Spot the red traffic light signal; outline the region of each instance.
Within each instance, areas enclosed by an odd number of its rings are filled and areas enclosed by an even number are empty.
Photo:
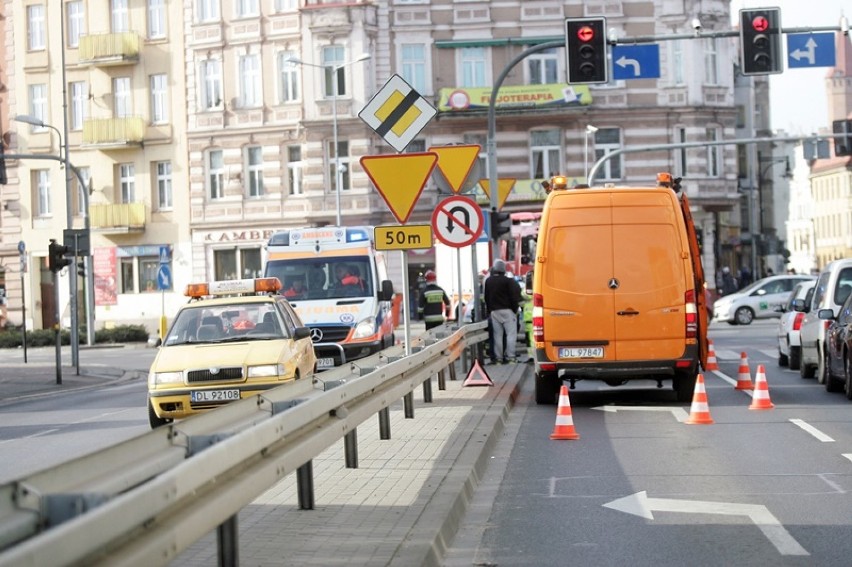
[[[590,26],[586,25],[580,27],[577,31],[577,37],[581,42],[585,43],[590,41],[594,38],[595,34],[594,29]]]
[[[751,24],[754,30],[761,33],[766,31],[769,27],[769,20],[763,15],[758,15],[752,19]]]
[[[565,23],[567,78],[569,84],[607,83],[608,79],[607,43],[605,33],[605,18],[566,18]]]
[[[780,9],[775,8],[740,9],[740,31],[741,71],[743,75],[757,75],[782,73],[782,57],[780,13]]]

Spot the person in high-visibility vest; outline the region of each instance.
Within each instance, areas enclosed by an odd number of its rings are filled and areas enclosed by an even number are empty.
[[[436,282],[437,277],[435,271],[429,270],[424,274],[426,284],[420,296],[418,309],[418,313],[421,319],[424,320],[426,330],[443,324],[448,313],[451,305],[449,298],[446,293]]]

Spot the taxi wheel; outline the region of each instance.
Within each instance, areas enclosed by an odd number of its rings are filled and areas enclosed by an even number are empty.
[[[172,422],[174,420],[167,418],[162,418],[157,416],[149,399],[148,404],[148,415],[150,427],[153,429],[163,426]]]
[[[741,325],[750,325],[754,318],[754,312],[750,308],[746,307],[741,307],[736,310],[734,317],[736,324]]]

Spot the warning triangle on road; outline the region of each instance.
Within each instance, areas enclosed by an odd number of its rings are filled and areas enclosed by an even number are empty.
[[[397,220],[401,225],[406,223],[438,160],[438,155],[432,152],[392,155],[364,156],[360,158],[361,165]]]
[[[504,205],[517,180],[513,178],[507,178],[505,179],[498,179],[497,196],[497,209],[500,210]],[[490,181],[487,179],[480,179],[479,183],[483,190],[490,199],[491,195],[490,190]]]
[[[488,375],[477,359],[474,359],[474,364],[471,368],[462,386],[464,387],[471,386],[494,386],[493,382]]]
[[[453,193],[458,194],[461,190],[467,178],[470,174],[481,150],[481,145],[454,145],[448,146],[429,147],[429,151],[437,154],[439,158],[437,165],[439,171],[443,175],[450,187]]]

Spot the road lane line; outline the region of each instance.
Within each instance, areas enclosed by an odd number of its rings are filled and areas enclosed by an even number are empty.
[[[852,453],[845,453],[847,454],[842,454],[842,456],[852,461]]]
[[[835,440],[811,425],[805,422],[804,420],[791,418],[789,421],[800,428],[809,433],[813,436],[818,440],[822,442],[834,442]]]

